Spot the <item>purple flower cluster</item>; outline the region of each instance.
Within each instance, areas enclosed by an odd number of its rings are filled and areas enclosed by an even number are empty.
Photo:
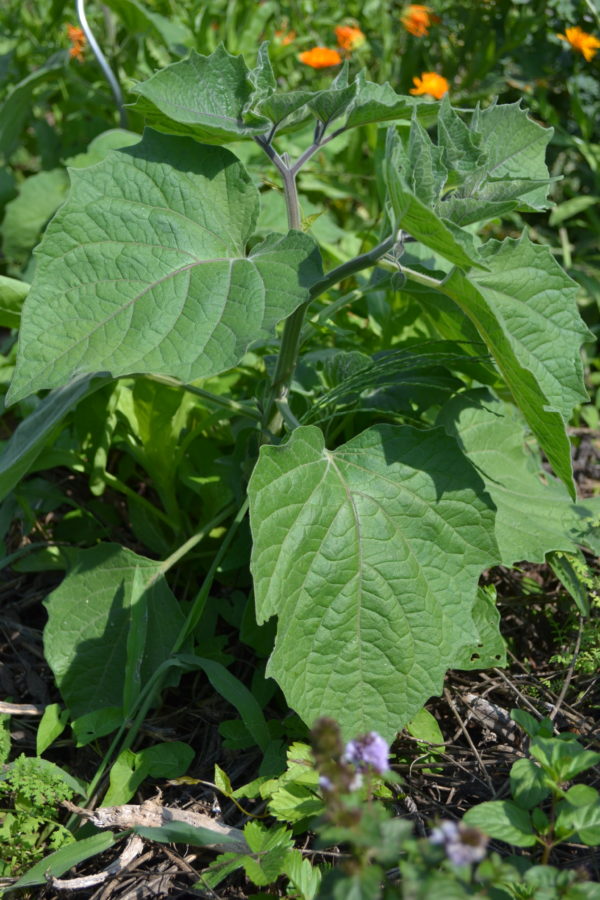
[[[383,737],[375,732],[370,732],[347,743],[343,760],[354,764],[360,772],[370,768],[379,774],[389,771],[389,746]]]
[[[482,860],[486,853],[488,837],[475,828],[469,827],[460,822],[446,820],[441,822],[439,826],[433,829],[429,839],[432,844],[442,845],[449,860],[456,865],[467,865]]]

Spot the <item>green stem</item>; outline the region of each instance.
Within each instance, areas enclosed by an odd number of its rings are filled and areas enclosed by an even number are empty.
[[[194,547],[204,539],[212,530],[220,525],[222,521],[229,517],[235,508],[235,504],[231,504],[226,507],[215,517],[192,536],[166,559],[161,564],[152,580],[153,581],[163,575],[170,569]]]
[[[143,508],[155,515],[160,519],[172,530],[173,526],[172,521],[168,515],[145,498],[137,493],[110,472],[107,471],[103,473],[103,478],[108,486],[130,498],[135,502],[139,503]]]
[[[335,284],[352,275],[379,262],[384,255],[391,250],[397,240],[397,236],[394,234],[389,236],[380,243],[370,250],[338,266],[325,275],[323,279],[313,285],[310,291],[311,301],[317,298],[331,288]]]
[[[239,402],[225,396],[217,395],[196,386],[182,382],[168,376],[154,375],[147,375],[146,378],[175,387],[182,389],[199,397],[216,406],[257,421],[261,421],[261,415],[257,410],[250,406]]]
[[[246,499],[230,526],[222,542],[210,568],[196,597],[171,651],[172,655],[176,654],[190,636],[201,618],[216,573],[236,533],[248,510],[250,500]]]
[[[262,421],[265,428],[274,435],[279,433],[283,423],[281,413],[277,407],[277,401],[286,400],[290,382],[296,365],[300,347],[300,338],[308,303],[305,303],[296,309],[285,321],[275,372],[272,380],[270,393]],[[287,155],[279,156],[267,143],[259,142],[277,167],[282,177],[289,228],[301,231],[302,223],[296,181],[296,172],[290,168]]]
[[[444,282],[411,269],[400,264],[398,266],[394,266],[394,268],[407,278],[429,288],[436,290],[441,290]]]
[[[311,288],[309,301],[297,308],[285,321],[278,357],[262,419],[263,435],[279,435],[283,425],[282,411],[286,410],[289,388],[297,362],[302,341],[302,330],[307,310],[311,302],[341,280],[375,263],[392,248],[399,238],[395,233],[387,238],[373,249],[335,268]],[[302,225],[296,181],[296,176],[301,167],[319,148],[342,132],[344,128],[339,129],[327,138],[323,139],[324,128],[317,127],[313,143],[292,166],[286,153],[279,155],[268,140],[260,137],[254,138],[273,163],[282,177],[289,229],[301,230]]]

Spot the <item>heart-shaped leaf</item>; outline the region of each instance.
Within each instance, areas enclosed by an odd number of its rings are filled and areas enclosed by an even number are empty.
[[[266,672],[280,683],[291,706],[309,723],[319,715],[334,716],[348,736],[373,729],[389,737],[416,714],[428,697],[439,692],[445,671],[459,660],[461,648],[478,644],[472,617],[478,574],[498,557],[493,535],[494,513],[479,477],[453,441],[436,428],[430,431],[386,425],[373,427],[333,452],[326,449],[321,431],[314,426],[297,427],[287,445],[263,448],[249,486],[257,618],[262,622],[277,614],[279,634]]]
[[[168,374],[187,381],[212,375],[237,364],[250,342],[271,334],[276,324],[309,298],[309,287],[322,276],[318,247],[308,235],[293,231],[286,236],[270,235],[247,254],[245,245],[253,233],[258,212],[258,192],[240,162],[226,149],[201,146],[192,140],[147,132],[138,146],[112,152],[98,165],[71,173],[72,187],[68,200],[51,223],[37,252],[36,275],[23,309],[17,365],[8,403],[38,390],[63,384],[75,375],[101,371],[115,376],[138,373]]]

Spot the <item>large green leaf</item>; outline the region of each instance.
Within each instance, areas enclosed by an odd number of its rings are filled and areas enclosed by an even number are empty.
[[[46,601],[48,620],[44,633],[45,656],[53,672],[62,696],[73,718],[110,707],[122,707],[128,666],[138,662],[141,683],[145,684],[161,663],[168,659],[184,620],[176,600],[161,573],[161,563],[138,555],[115,544],[103,544],[92,549],[75,552],[71,570],[57,589],[51,593]],[[139,616],[132,604],[143,607],[143,616],[146,622],[146,636],[139,660],[128,659],[129,632]],[[136,596],[133,590],[136,568],[141,572],[145,589],[143,594]]]
[[[547,207],[547,194],[550,181],[545,161],[545,150],[553,134],[553,129],[544,127],[531,119],[519,101],[512,104],[492,105],[475,116],[472,127],[481,137],[481,149],[486,155],[486,171],[488,178],[497,180],[500,191],[503,182],[528,180],[541,183],[535,190],[528,190],[525,202],[520,202],[519,208],[539,210]],[[491,181],[486,199],[497,199]]]
[[[221,44],[209,57],[192,51],[189,57],[160,71],[133,89],[140,95],[136,108],[145,115],[148,123],[159,130],[192,135],[207,144],[219,144],[265,133],[271,128],[270,122],[261,115],[244,114],[254,91],[248,76],[249,71],[242,57],[229,54]]]
[[[66,166],[74,168],[82,168],[93,165],[103,160],[110,150],[117,150],[138,143],[140,139],[140,134],[124,129],[116,128],[105,131],[93,138],[85,151],[67,159]]]
[[[562,269],[548,247],[532,243],[525,234],[518,240],[508,238],[501,242],[489,240],[480,251],[489,271],[472,272],[469,277],[495,314],[502,332],[509,336],[516,356],[522,366],[531,371],[552,408],[558,410],[565,420],[569,420],[574,406],[587,400],[583,379],[581,344],[591,336],[579,314],[577,306],[578,285]]]
[[[455,267],[442,283],[440,289],[455,302],[472,321],[492,354],[514,398],[560,479],[564,482],[574,499],[569,439],[566,434],[563,415],[570,411],[581,370],[579,356],[568,358],[564,345],[572,347],[578,334],[579,344],[588,330],[573,316],[572,297],[564,298],[561,290],[571,290],[571,281],[562,270],[553,271],[551,258],[544,256],[548,271],[540,263],[539,248],[524,239],[519,243],[508,239],[500,245],[494,241],[485,247],[484,260],[494,268],[489,278],[481,273],[465,275]],[[504,261],[504,246],[512,245],[518,254],[520,279],[512,270],[501,272],[498,260]],[[558,394],[558,372],[565,372],[567,404]],[[546,319],[541,308],[546,297],[548,304],[550,351],[546,346]],[[564,344],[555,323],[560,321],[565,325]],[[531,260],[532,271],[526,271],[525,259]],[[546,390],[552,393],[553,405],[549,401]]]
[[[475,390],[451,399],[444,407],[438,419],[450,434],[457,437],[467,456],[477,467],[496,506],[496,536],[503,564],[512,565],[518,561],[543,562],[547,552],[555,550],[574,551],[575,545],[572,533],[590,514],[574,505],[563,484],[542,471],[541,462],[525,445],[524,427],[512,407],[494,399],[486,390]]]
[[[267,672],[280,683],[290,704],[308,723],[322,713],[337,718],[347,736],[373,728],[389,737],[414,716],[430,695],[440,692],[444,672],[459,659],[462,647],[478,643],[471,613],[475,599],[477,576],[499,556],[493,539],[494,513],[478,475],[453,441],[439,429],[420,431],[407,426],[375,426],[334,451],[326,450],[320,429],[308,425],[295,430],[286,446],[263,448],[249,485],[251,523],[254,539],[252,562],[258,621],[278,615],[278,634]]]
[[[320,255],[312,238],[294,230],[286,236],[270,235],[246,254],[246,244],[254,229],[259,206],[258,193],[240,162],[226,149],[200,146],[192,140],[147,132],[142,142],[131,148],[112,152],[97,166],[71,172],[72,187],[68,200],[51,223],[37,252],[36,276],[23,310],[17,366],[7,402],[13,402],[40,388],[58,386],[76,374],[104,371],[114,376],[137,373],[169,374],[188,381],[215,374],[238,363],[250,342],[270,334],[276,324],[309,298],[309,287],[321,277]]]

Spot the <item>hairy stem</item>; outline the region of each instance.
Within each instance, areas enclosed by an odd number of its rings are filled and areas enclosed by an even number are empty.
[[[302,329],[309,304],[341,280],[367,267],[374,265],[399,240],[399,235],[392,234],[373,249],[335,268],[311,288],[309,301],[296,309],[285,321],[278,357],[262,421],[264,434],[278,435],[282,428],[284,419],[283,412],[287,410],[287,396],[297,362],[302,340]],[[314,142],[292,166],[286,153],[279,155],[265,137],[254,138],[276,167],[282,177],[289,229],[300,230],[302,226],[296,180],[296,176],[301,167],[319,148],[342,132],[343,127],[323,140],[325,128],[317,123]]]

